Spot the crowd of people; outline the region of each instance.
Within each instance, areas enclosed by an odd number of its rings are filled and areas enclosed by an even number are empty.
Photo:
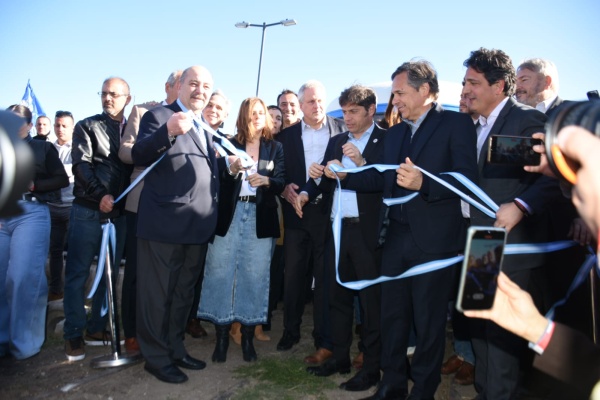
[[[257,361],[253,340],[270,340],[271,314],[283,298],[283,334],[275,348],[287,352],[300,341],[302,319],[307,297],[312,295],[314,353],[304,358],[308,373],[320,377],[359,371],[339,386],[341,390],[362,391],[378,387],[368,399],[433,399],[443,374],[455,374],[456,383],[475,386],[478,399],[518,399],[529,340],[541,356],[533,364],[546,371],[566,370],[545,367],[543,361],[559,355],[557,341],[565,337],[563,326],[541,316],[565,291],[554,283],[575,275],[574,259],[585,252],[585,246],[574,247],[567,257],[549,257],[545,254],[505,255],[493,310],[461,313],[451,311],[459,276],[456,265],[355,290],[343,284],[399,275],[417,265],[456,256],[463,252],[468,225],[503,227],[508,233],[508,243],[543,243],[570,238],[586,246],[597,241],[600,185],[588,152],[580,155],[563,134],[559,145],[582,166],[573,199],[584,219],[579,218],[556,177],[544,164],[538,167],[487,163],[488,144],[492,135],[528,137],[542,134],[548,117],[561,109],[557,70],[550,61],[530,58],[516,67],[504,51],[481,48],[472,52],[463,64],[466,69],[458,112],[446,110],[437,102],[439,91],[437,72],[427,60],[403,62],[391,75],[391,94],[385,114],[378,120],[376,92],[362,85],[350,85],[339,97],[343,120],[325,115],[326,87],[311,79],[295,91],[284,89],[273,106],[256,97],[246,98],[239,107],[234,136],[220,129],[232,108],[225,94],[215,89],[211,72],[199,65],[169,74],[163,101],[134,105],[127,119],[124,110],[131,100],[129,84],[121,77],[106,78],[99,93],[103,112],[76,122],[70,111],[57,111],[54,123],[56,142],[46,141],[51,120],[43,115],[36,120],[37,137],[31,138],[32,115],[24,105],[9,108],[25,120],[21,134],[35,152],[36,176],[20,202],[24,214],[0,220],[0,353],[22,359],[38,354],[43,343],[46,302],[63,298],[65,354],[69,362],[85,358],[85,345],[103,345],[111,340],[101,311],[106,289],[102,280],[93,298],[90,317],[86,316],[84,292],[90,269],[102,241],[102,224],[110,219],[116,228],[116,261],[126,255],[120,307],[127,353],[142,353],[147,371],[165,383],[181,383],[189,379],[182,369],[201,370],[207,363],[188,354],[183,340],[186,332],[194,338],[208,335],[202,324],[213,323],[217,341],[211,359],[218,363],[226,362],[230,338],[240,344],[245,362]],[[421,171],[425,170],[458,188],[461,184],[447,172],[459,173],[478,185],[499,207],[493,219]],[[455,354],[444,362],[447,320],[451,313]],[[573,396],[588,396],[600,375],[596,364],[582,388]],[[359,357],[351,358],[354,320],[360,321]],[[143,173],[148,173],[123,201],[114,200]],[[407,202],[389,207],[381,200],[412,196]],[[334,164],[342,168],[368,167],[356,173],[334,172]],[[383,173],[369,166],[379,164],[399,166]],[[598,140],[588,134],[589,148],[599,148]],[[335,217],[341,220],[341,233],[331,223]],[[596,361],[598,350],[594,349],[586,362]],[[417,344],[409,362],[406,349]],[[67,252],[63,281],[63,249]],[[44,266],[49,256],[48,282]]]

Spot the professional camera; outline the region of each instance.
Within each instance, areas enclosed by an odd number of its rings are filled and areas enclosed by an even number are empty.
[[[597,92],[593,91],[587,94],[591,101],[572,102],[568,103],[563,106],[547,121],[545,129],[546,133],[545,141],[546,153],[548,163],[554,174],[562,180],[575,185],[576,179],[576,172],[579,167],[575,162],[564,157],[556,142],[557,136],[561,129],[567,126],[572,125],[578,126],[587,130],[592,134],[600,137],[600,100],[595,99],[594,92],[597,96]]]
[[[30,148],[18,135],[19,129],[24,125],[24,120],[11,112],[0,111],[0,217],[7,217],[15,215],[22,211],[17,202],[21,197],[23,193],[27,191],[30,183],[34,176],[34,161],[33,154]]]

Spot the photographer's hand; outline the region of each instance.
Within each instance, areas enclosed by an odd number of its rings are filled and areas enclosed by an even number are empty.
[[[549,166],[548,161],[546,155],[545,144],[535,145],[532,147],[535,152],[540,154],[540,164],[536,166],[524,166],[525,170],[532,173],[540,173],[547,176],[551,177],[556,178],[556,176]],[[532,135],[532,138],[537,139],[545,140],[545,133],[536,133]]]

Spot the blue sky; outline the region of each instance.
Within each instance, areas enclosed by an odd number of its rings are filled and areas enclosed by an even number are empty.
[[[589,89],[600,89],[600,46],[597,39],[597,26],[600,15],[600,2],[596,0],[547,1],[529,0],[492,2],[482,1],[316,1],[153,1],[81,1],[35,0],[20,2],[3,0],[0,9],[0,108],[20,101],[28,79],[47,114],[51,116],[58,110],[71,110],[78,120],[102,111],[98,95],[103,79],[109,76],[121,76],[129,82],[135,103],[164,99],[164,82],[171,71],[198,64],[206,66],[212,73],[216,84],[231,100],[233,109],[224,129],[231,133],[241,100],[255,94],[261,35],[260,28],[237,29],[233,26],[241,20],[257,24],[276,22],[287,18],[296,20],[298,25],[289,27],[277,26],[267,28],[259,96],[269,104],[275,103],[277,94],[284,88],[296,90],[308,79],[318,79],[326,85],[329,101],[335,99],[343,89],[355,83],[369,84],[386,81],[397,66],[414,57],[426,58],[434,64],[441,80],[461,82],[465,69],[462,64],[472,50],[482,47],[502,49],[510,55],[515,64],[528,57],[543,57],[554,61],[559,70],[561,97],[582,100]]]

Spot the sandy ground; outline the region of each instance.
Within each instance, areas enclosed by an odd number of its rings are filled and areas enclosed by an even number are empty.
[[[86,359],[76,362],[68,362],[64,354],[64,344],[60,322],[63,317],[61,300],[50,304],[48,316],[48,332],[46,342],[40,354],[21,362],[10,358],[0,359],[0,399],[180,399],[230,399],[241,398],[240,393],[257,383],[253,378],[241,377],[235,373],[236,368],[248,364],[243,361],[240,347],[231,342],[226,364],[214,364],[210,360],[215,341],[214,329],[209,323],[202,323],[209,334],[207,338],[196,339],[186,336],[186,344],[189,354],[208,362],[207,368],[200,371],[185,371],[189,378],[186,383],[177,385],[163,383],[143,370],[143,362],[120,367],[102,368],[92,368],[90,364],[95,357],[110,354],[110,346],[86,347]],[[274,314],[270,342],[255,342],[259,359],[292,357],[300,360],[313,351],[311,335],[312,305],[306,307],[301,342],[285,353],[276,351],[276,344],[281,336],[283,313],[280,305]],[[476,394],[472,386],[464,387],[453,384],[452,377],[443,376],[441,385],[436,393],[436,400],[453,400],[472,399]],[[332,388],[316,396],[291,391],[288,398],[307,399],[325,398],[330,399],[361,399],[376,391],[353,393]],[[337,385],[350,377],[335,375],[328,378]],[[276,396],[263,395],[258,398],[281,398],[280,394]],[[447,354],[451,346],[448,340]]]

